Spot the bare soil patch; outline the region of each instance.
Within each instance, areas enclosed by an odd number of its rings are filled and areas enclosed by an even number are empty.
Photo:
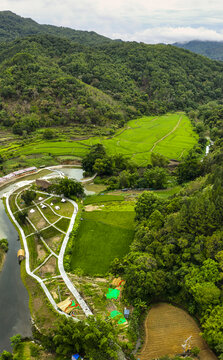
[[[183,352],[182,344],[184,344],[186,339],[192,336],[190,344],[192,348],[196,346],[201,350],[199,356],[201,360],[217,360],[216,356],[213,354],[200,334],[200,329],[195,321],[188,313],[181,309],[166,303],[161,303],[154,305],[148,314],[145,323],[145,333],[146,335],[145,342],[140,355],[138,356],[140,360],[150,360],[161,357],[165,355],[173,356]]]
[[[53,255],[39,270],[38,272],[39,276],[44,277],[46,275],[56,275],[56,264],[57,262],[55,257]]]
[[[62,240],[63,236],[62,234],[60,235],[59,235],[49,238],[45,240],[49,246],[53,251],[57,253],[58,252],[59,252],[58,248]]]
[[[46,255],[46,251],[44,250],[43,245],[42,247],[39,243],[37,246],[37,250],[38,258],[39,260],[43,260],[44,259]]]
[[[86,205],[85,207],[85,211],[88,212],[94,211],[97,210],[102,210],[101,206],[93,205]]]

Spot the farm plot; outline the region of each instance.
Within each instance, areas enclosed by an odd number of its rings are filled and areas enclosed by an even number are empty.
[[[28,215],[28,217],[34,225],[38,231],[48,226],[49,225],[46,221],[42,216],[36,206],[34,206],[29,210]]]
[[[72,269],[81,269],[86,275],[103,275],[107,273],[112,260],[117,257],[121,258],[129,251],[129,247],[134,237],[134,211],[101,211],[84,212],[77,236],[74,243],[72,259],[71,260],[71,265]]]
[[[81,142],[82,143],[88,145],[93,145],[97,143],[102,143],[110,154],[116,154],[121,153],[130,157],[136,164],[146,166],[150,160],[151,152],[156,152],[171,158],[179,159],[182,154],[186,154],[193,146],[197,141],[197,136],[193,130],[189,119],[182,113],[176,113],[174,114],[169,114],[157,117],[146,117],[128,122],[126,129],[120,132],[111,139],[106,139],[102,137],[94,137]]]
[[[201,350],[198,357],[202,360],[217,360],[216,356],[212,353],[201,336],[199,327],[191,316],[183,310],[174,306],[164,303],[159,303],[161,304],[154,305],[148,314],[145,323],[145,342],[140,355],[137,357],[141,360],[150,360],[167,355],[173,356],[183,352],[182,346],[191,335],[190,344],[191,347],[197,347]]]
[[[27,242],[29,250],[30,256],[30,267],[32,271],[38,266],[42,263],[49,254],[49,252],[45,247],[40,239],[35,235],[30,235],[32,236],[27,237]]]
[[[87,146],[83,146],[80,144],[76,142],[72,141],[63,141],[59,142],[51,141],[41,141],[37,143],[29,145],[23,148],[20,148],[18,152],[20,155],[23,154],[27,155],[34,154],[50,154],[55,156],[68,155],[73,155],[82,157],[88,152],[88,148]]]
[[[88,152],[90,146],[98,143],[102,143],[109,154],[123,154],[130,157],[138,166],[146,166],[150,161],[151,152],[157,152],[170,158],[179,159],[189,151],[198,140],[198,136],[193,130],[190,120],[184,113],[180,113],[168,114],[156,117],[152,116],[149,117],[145,116],[139,119],[129,121],[124,128],[118,130],[114,136],[110,138],[104,136],[98,137],[99,136],[92,137],[86,140],[74,141],[42,141],[16,149],[16,154],[21,155],[50,154],[56,156],[73,156],[84,157]]]
[[[57,272],[57,259],[53,256],[51,256],[46,263],[42,266],[40,268],[37,272],[36,270],[36,275],[37,275],[42,278],[58,275]]]
[[[41,231],[40,235],[41,235],[47,244],[54,252],[59,253],[60,246],[64,237],[64,234],[63,234],[52,226],[51,226],[46,229]]]

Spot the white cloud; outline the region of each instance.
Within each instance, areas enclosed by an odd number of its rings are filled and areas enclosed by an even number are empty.
[[[221,0],[156,0],[62,0],[0,0],[0,10],[10,10],[24,17],[30,17],[40,23],[45,23],[60,26],[67,26],[75,29],[86,30],[92,30],[109,37],[148,42],[152,43],[159,42],[173,42],[194,39],[222,40],[222,35],[223,1]]]
[[[113,39],[121,39],[127,41],[135,41],[148,43],[152,44],[159,43],[168,43],[181,42],[195,40],[223,41],[223,29],[219,32],[211,29],[207,29],[203,27],[194,28],[192,27],[153,27],[155,28],[146,29],[142,31],[131,34],[126,34],[114,33],[112,36]]]

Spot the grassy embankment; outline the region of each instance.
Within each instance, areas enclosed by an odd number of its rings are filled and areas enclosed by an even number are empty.
[[[197,141],[198,136],[193,130],[191,123],[187,116],[183,113],[176,113],[153,117],[149,117],[145,116],[139,119],[129,121],[124,128],[117,130],[115,134],[111,137],[105,136],[95,136],[85,140],[68,140],[64,138],[47,141],[41,140],[22,146],[16,146],[11,151],[14,157],[20,158],[25,156],[31,160],[33,165],[36,159],[47,156],[55,159],[61,156],[67,156],[82,157],[88,152],[89,146],[98,143],[102,143],[109,154],[121,153],[131,158],[138,166],[146,166],[150,161],[151,152],[157,152],[169,158],[179,159],[189,151]],[[0,153],[4,154],[6,149],[2,148]]]
[[[5,261],[6,254],[4,250],[0,248],[0,272],[1,272],[4,265],[4,261]]]

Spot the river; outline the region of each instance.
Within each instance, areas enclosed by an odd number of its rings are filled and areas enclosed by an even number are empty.
[[[0,199],[0,238],[7,238],[9,244],[9,248],[4,266],[2,271],[0,274],[0,353],[4,350],[11,351],[10,337],[20,333],[23,337],[32,335],[29,307],[28,304],[29,299],[27,290],[22,282],[20,274],[20,267],[17,258],[17,252],[20,247],[20,243],[18,240],[18,234],[7,215],[4,208],[3,201]]]

